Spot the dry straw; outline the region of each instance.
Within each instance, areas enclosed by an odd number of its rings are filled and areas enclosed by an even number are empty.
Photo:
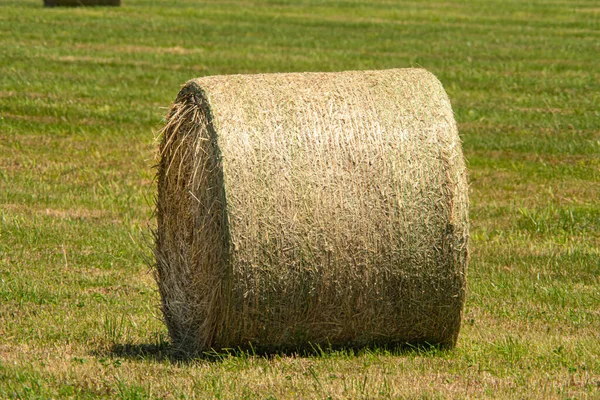
[[[464,159],[449,99],[439,81],[424,69],[399,69],[382,71],[215,76],[191,80],[181,90],[169,114],[162,135],[158,181],[156,249],[156,278],[162,299],[162,311],[175,348],[192,355],[211,349],[246,347],[271,351],[298,349],[309,345],[356,346],[428,342],[453,347],[457,340],[465,295],[468,230],[468,191]]]

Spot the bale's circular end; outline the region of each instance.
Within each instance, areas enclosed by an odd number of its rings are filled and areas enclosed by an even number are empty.
[[[465,294],[468,232],[468,193],[465,164],[450,103],[438,79],[420,68],[388,71],[220,76],[192,80],[181,90],[169,114],[161,141],[157,199],[156,276],[162,299],[163,314],[175,347],[192,354],[209,349],[253,346],[267,351],[303,348],[308,345],[350,346],[426,343],[454,347],[459,331]]]

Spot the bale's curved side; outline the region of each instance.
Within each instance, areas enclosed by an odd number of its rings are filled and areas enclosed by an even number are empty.
[[[195,352],[210,348],[254,346],[270,350],[300,347],[309,343],[354,346],[379,343],[426,342],[454,346],[458,334],[464,300],[468,226],[468,203],[465,165],[450,103],[438,79],[422,69],[403,70],[209,77],[190,81],[182,90],[170,113],[160,148],[157,248],[157,278],[163,301],[163,311],[173,341],[184,350]]]

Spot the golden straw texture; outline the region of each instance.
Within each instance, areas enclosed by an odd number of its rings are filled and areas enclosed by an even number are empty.
[[[191,80],[180,91],[163,130],[159,155],[155,275],[162,299],[162,311],[175,347],[190,355],[211,349],[252,346],[265,351],[291,350],[318,345],[344,346],[385,345],[426,342],[451,347],[456,344],[465,296],[468,231],[468,189],[464,159],[449,99],[439,81],[424,69],[397,69],[382,71],[215,76]]]

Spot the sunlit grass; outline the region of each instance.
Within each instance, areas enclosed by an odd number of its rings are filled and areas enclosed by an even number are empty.
[[[0,0],[0,398],[98,397],[131,399],[152,397],[201,398],[352,398],[403,397],[594,398],[600,394],[600,71],[598,67],[600,11],[591,1],[454,1],[450,2],[350,1],[206,1],[128,0],[119,8],[43,9],[41,0]],[[326,71],[422,66],[439,76],[452,101],[468,161],[471,186],[471,249],[469,288],[462,332],[456,350],[416,349],[316,350],[313,354],[263,356],[235,351],[210,353],[206,359],[184,362],[171,355],[165,326],[160,322],[159,298],[145,259],[151,256],[148,244],[152,218],[155,134],[167,109],[183,82],[202,75],[286,71]]]

